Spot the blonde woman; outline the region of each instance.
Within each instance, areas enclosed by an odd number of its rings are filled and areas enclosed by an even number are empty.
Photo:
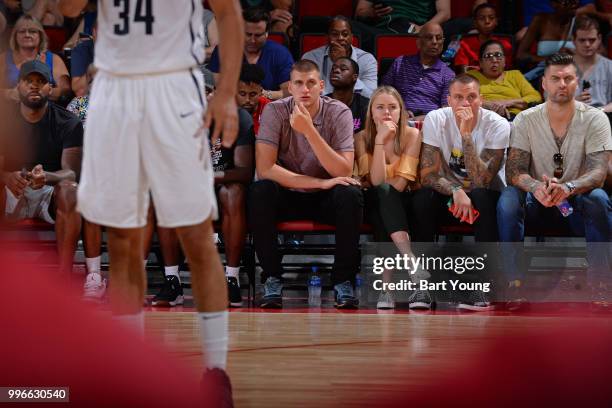
[[[415,185],[421,144],[421,137],[419,131],[407,125],[407,116],[401,96],[395,88],[388,86],[383,86],[376,89],[371,97],[368,109],[365,129],[355,135],[355,175],[368,190],[365,195],[367,215],[374,228],[375,240],[379,242],[392,241],[401,254],[412,256],[408,226],[408,214],[410,206],[410,188]],[[390,292],[384,290],[379,294],[378,308],[394,308],[395,302]],[[430,302],[417,302],[415,296],[411,296],[410,308],[429,308]],[[391,271],[384,271],[383,282],[390,283]]]
[[[62,59],[57,55],[47,50],[48,39],[41,23],[30,15],[24,15],[18,19],[10,36],[10,50],[0,55],[0,86],[3,96],[8,99],[18,100],[18,94],[16,90],[19,71],[23,63],[37,59],[46,64],[51,72],[51,82],[52,88],[48,99],[55,100],[70,93],[70,83],[68,70]]]

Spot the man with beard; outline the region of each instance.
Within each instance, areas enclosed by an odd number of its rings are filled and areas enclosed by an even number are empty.
[[[447,105],[448,85],[455,75],[453,71],[440,60],[444,41],[444,37],[441,25],[434,23],[429,23],[424,25],[419,33],[417,43],[419,54],[412,56],[401,56],[397,58],[383,78],[382,84],[395,87],[402,96],[404,103],[409,115],[421,119],[429,112]]]
[[[236,101],[239,107],[243,108],[252,115],[253,121],[253,126],[254,134],[257,135],[259,129],[260,119],[264,107],[271,101],[263,95],[263,89],[262,84],[265,74],[261,67],[254,64],[243,64],[242,67],[238,84],[238,91],[236,97]]]
[[[334,88],[333,92],[327,95],[332,98],[341,101],[350,108],[353,116],[353,128],[355,134],[364,128],[368,109],[369,99],[355,92],[355,85],[358,80],[359,72],[359,66],[355,61],[348,57],[341,57],[336,60],[332,66],[330,80]]]
[[[587,243],[587,278],[592,290],[592,305],[596,308],[610,308],[609,296],[610,284],[610,241],[612,237],[611,199],[602,188],[605,179],[612,148],[612,140],[609,122],[605,114],[599,110],[573,99],[578,85],[577,69],[572,56],[567,54],[554,54],[546,60],[542,85],[548,97],[545,103],[519,113],[515,119],[506,168],[506,179],[509,186],[503,192],[498,202],[497,211],[500,242],[523,242],[525,226],[562,226],[574,235],[584,235]],[[503,245],[502,256],[504,273],[508,283],[509,310],[524,307],[526,300],[520,290],[524,276],[522,269],[522,251],[517,251],[516,244]]]
[[[339,15],[332,18],[329,25],[327,35],[327,44],[307,52],[301,58],[311,60],[317,64],[321,71],[321,77],[325,82],[325,92],[329,93],[334,90],[334,86],[331,82],[331,77],[332,65],[342,57],[348,57],[355,61],[359,67],[357,71],[358,77],[354,86],[355,92],[359,93],[368,98],[377,87],[377,74],[378,72],[376,59],[372,54],[359,48],[352,46],[353,34],[350,21],[344,16]]]
[[[14,120],[4,126],[3,145],[0,149],[0,155],[4,156],[4,163],[0,177],[0,194],[5,202],[5,217],[11,220],[27,218],[40,218],[55,225],[61,272],[70,272],[81,226],[81,218],[76,209],[76,188],[81,164],[83,137],[83,127],[78,118],[66,110],[48,101],[50,89],[50,71],[46,64],[36,60],[24,63],[20,69],[18,87],[20,102],[13,116]]]

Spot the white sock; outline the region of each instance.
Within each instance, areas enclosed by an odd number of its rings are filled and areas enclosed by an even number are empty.
[[[87,270],[89,274],[90,273],[94,272],[96,273],[100,273],[101,265],[101,256],[96,256],[98,257],[89,258],[85,258]]]
[[[148,264],[148,259],[149,258],[143,260],[143,266],[146,271],[147,262]]]
[[[228,277],[232,277],[237,279],[239,284],[239,275],[240,267],[235,267],[225,266],[225,276]]]
[[[179,267],[178,265],[174,265],[172,266],[165,266],[164,268],[164,272],[166,277],[171,276],[176,276],[178,279],[180,284]]]
[[[135,314],[117,315],[113,315],[112,318],[119,323],[130,330],[134,330],[142,340],[144,337],[144,315],[141,310],[141,312]]]
[[[198,317],[200,328],[200,332],[203,354],[204,364],[207,369],[218,368],[225,370],[227,361],[228,343],[228,311],[222,311],[220,312],[199,312]]]

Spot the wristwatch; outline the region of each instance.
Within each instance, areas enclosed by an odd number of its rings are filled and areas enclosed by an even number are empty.
[[[573,182],[569,181],[570,182],[566,182],[565,185],[568,189],[571,195],[573,193],[576,188],[575,184]]]

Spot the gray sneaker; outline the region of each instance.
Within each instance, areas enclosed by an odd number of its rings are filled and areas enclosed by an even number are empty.
[[[358,307],[359,301],[354,295],[353,286],[351,282],[347,280],[347,281],[335,285],[334,288],[336,295],[336,300],[335,307],[341,309],[355,309]]]
[[[282,308],[282,284],[280,279],[275,277],[270,276],[266,280],[264,284],[264,295],[261,301],[260,306],[262,308]]]
[[[473,311],[490,311],[495,309],[495,306],[491,304],[491,303],[484,292],[480,290],[474,290],[467,293],[467,297],[459,302],[457,306],[458,309]]]
[[[426,290],[415,290],[410,296],[408,300],[409,304],[409,309],[417,309],[428,310],[432,308],[433,301],[430,293]]]
[[[380,291],[379,296],[377,304],[377,309],[394,309],[395,307],[395,301],[391,292],[387,291]]]

